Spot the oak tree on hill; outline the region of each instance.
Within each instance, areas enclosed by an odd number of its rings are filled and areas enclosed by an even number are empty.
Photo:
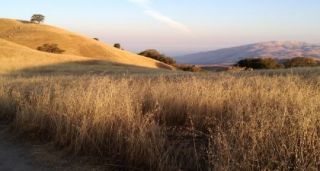
[[[114,46],[116,48],[121,49],[121,44],[119,43],[115,43]]]
[[[45,18],[45,16],[41,14],[34,14],[31,18],[31,20],[29,20],[33,23],[36,23],[40,24],[40,23],[44,22]]]

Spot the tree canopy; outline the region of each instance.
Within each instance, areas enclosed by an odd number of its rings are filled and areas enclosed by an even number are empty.
[[[114,46],[116,48],[121,49],[121,44],[119,43],[115,43]]]
[[[285,67],[289,68],[296,67],[304,67],[311,66],[315,66],[319,63],[313,58],[301,57],[295,57],[297,58],[293,58],[288,60],[284,63]]]
[[[45,18],[45,16],[41,14],[34,14],[31,18],[31,22],[35,23],[39,23],[37,24],[44,22]]]
[[[248,58],[246,59],[240,60],[237,64],[237,66],[242,67],[257,69],[275,69],[283,67],[279,64],[277,60],[272,58]]]
[[[172,58],[160,53],[160,52],[154,49],[149,49],[139,53],[139,55],[140,55],[154,59],[170,65],[175,65],[176,63],[176,61]]]

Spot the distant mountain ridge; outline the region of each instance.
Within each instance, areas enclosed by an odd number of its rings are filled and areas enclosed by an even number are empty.
[[[198,53],[187,55],[181,56],[176,58],[179,63],[192,64],[233,64],[237,62],[242,59],[250,57],[269,57],[281,59],[286,59],[296,57],[309,57],[320,58],[320,44],[312,44],[303,42],[295,41],[270,41],[272,42],[267,42],[251,44],[237,47],[227,48],[211,51]]]

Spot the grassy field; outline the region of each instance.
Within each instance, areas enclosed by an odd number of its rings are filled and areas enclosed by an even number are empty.
[[[17,74],[0,76],[0,119],[7,121],[8,125],[14,132],[55,145],[58,150],[62,150],[78,155],[88,155],[96,157],[105,165],[106,169],[123,170],[306,170],[320,170],[320,75],[319,68],[235,73],[201,73],[195,74],[175,72],[159,71],[150,74],[150,70],[135,70],[137,74],[117,74],[105,72],[95,74],[69,70],[59,65],[62,69],[60,74],[56,74],[43,72],[43,68],[26,72],[28,76]],[[88,65],[95,69],[93,62]]]

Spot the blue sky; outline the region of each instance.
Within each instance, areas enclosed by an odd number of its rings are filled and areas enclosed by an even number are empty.
[[[29,19],[32,14],[39,13],[46,15],[46,23],[61,27],[93,37],[98,37],[102,40],[111,44],[117,42],[121,43],[124,48],[136,52],[149,48],[156,48],[170,55],[178,55],[191,52],[210,50],[220,48],[264,41],[271,41],[276,40],[283,41],[287,40],[304,41],[312,43],[320,43],[320,0],[40,0],[0,0],[0,18],[10,18]]]

